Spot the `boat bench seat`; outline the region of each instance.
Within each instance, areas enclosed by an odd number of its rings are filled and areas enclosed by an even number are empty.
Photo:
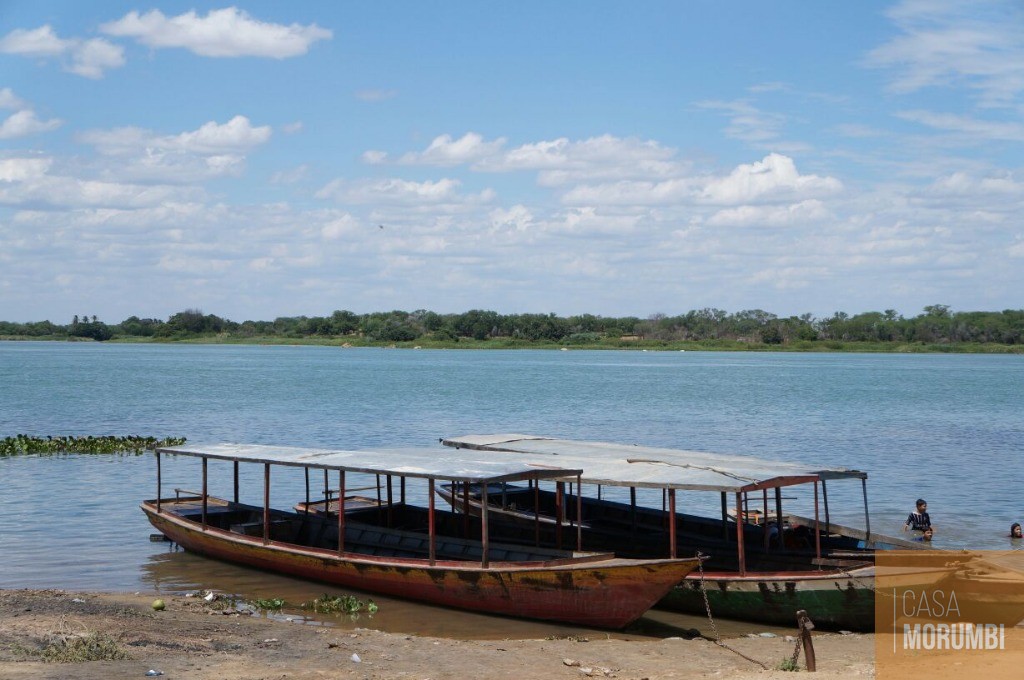
[[[301,520],[293,519],[276,519],[270,521],[270,539],[277,540],[291,541],[301,526]],[[264,523],[260,521],[232,524],[229,529],[231,532],[247,536],[262,537],[264,532]]]

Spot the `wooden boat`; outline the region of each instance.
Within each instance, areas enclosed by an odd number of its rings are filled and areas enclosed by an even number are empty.
[[[866,499],[866,473],[842,468],[821,469],[744,457],[594,442],[569,441],[522,435],[472,435],[442,441],[455,448],[507,453],[514,460],[540,465],[554,463],[583,469],[578,483],[631,488],[630,504],[564,493],[566,479],[556,482],[556,491],[501,485],[488,489],[488,511],[494,532],[505,542],[530,541],[535,545],[559,545],[577,535],[577,549],[611,550],[622,556],[643,557],[711,554],[701,572],[693,572],[658,605],[698,615],[705,614],[705,592],[713,615],[790,626],[798,609],[805,609],[819,627],[858,630],[874,629],[874,553],[883,546],[918,548],[927,546],[833,524],[828,515],[826,481],[860,478]],[[722,511],[719,519],[676,513],[676,495],[678,490],[720,492]],[[802,484],[813,487],[815,518],[784,514],[780,489]],[[482,487],[454,484],[438,490],[457,509],[482,514]],[[780,540],[762,524],[734,521],[748,513],[751,497],[760,497],[763,516],[787,517]],[[950,577],[952,569],[923,566],[906,570],[907,582],[928,588]],[[635,503],[635,488],[662,489],[666,510],[643,507]],[[819,513],[819,486],[825,498],[825,519]],[[769,490],[774,494],[775,508],[768,508]],[[726,495],[734,495],[731,518]]]
[[[160,532],[189,551],[219,559],[357,589],[473,611],[616,629],[635,621],[698,564],[698,559],[623,559],[608,553],[572,551],[491,543],[487,518],[481,520],[478,536],[451,536],[437,530],[453,522],[432,506],[436,479],[485,484],[500,481],[534,482],[558,476],[572,476],[580,471],[562,467],[541,469],[511,460],[478,460],[457,455],[439,456],[436,451],[349,451],[221,444],[203,447],[183,446],[157,449],[157,498],[142,503],[142,510]],[[375,504],[335,513],[334,517],[269,508],[271,466],[314,468],[336,473],[343,500],[346,473],[368,473],[424,480],[429,484],[429,508],[394,503],[384,514]],[[202,492],[162,498],[160,455],[195,456],[202,460]],[[264,505],[260,507],[238,502],[238,465],[243,462],[264,465]],[[233,462],[235,474],[234,501],[208,494],[208,460]]]

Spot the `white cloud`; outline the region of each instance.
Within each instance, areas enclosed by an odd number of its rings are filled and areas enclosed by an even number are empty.
[[[388,156],[387,152],[376,150],[368,150],[361,155],[361,159],[366,163],[372,165],[376,165],[386,163]]]
[[[711,181],[703,188],[701,198],[712,203],[733,204],[748,203],[758,201],[771,201],[792,197],[804,197],[834,193],[842,189],[842,182],[832,177],[821,177],[817,175],[800,175],[792,158],[774,153],[757,162],[738,166],[727,177]]]
[[[198,16],[194,10],[177,16],[169,17],[155,9],[143,14],[133,10],[118,20],[101,25],[100,30],[109,35],[134,38],[139,42],[151,48],[185,48],[200,56],[215,57],[236,57],[255,56],[281,59],[306,54],[313,43],[331,38],[333,33],[314,24],[304,26],[294,23],[288,26],[256,20],[247,13],[234,7],[211,11],[204,17]]]
[[[482,136],[473,132],[468,132],[457,140],[446,134],[436,137],[425,151],[418,153],[408,153],[399,158],[399,163],[409,165],[426,165],[444,167],[472,163],[492,156],[498,152],[506,142],[506,138],[500,138],[491,142],[484,141]]]
[[[725,130],[726,136],[750,143],[763,143],[778,139],[781,134],[781,130],[786,121],[786,117],[780,114],[771,113],[762,111],[746,100],[726,101],[719,101],[709,100],[696,103],[699,108],[721,111],[729,116],[729,124]]]
[[[85,40],[76,38],[60,39],[48,24],[36,29],[17,29],[0,39],[0,52],[31,57],[70,57],[70,62],[63,65],[64,70],[92,79],[102,78],[105,69],[116,68],[124,65],[123,48],[101,38]]]
[[[58,118],[44,121],[37,118],[35,112],[29,109],[24,109],[11,115],[0,124],[0,139],[11,139],[54,130],[63,123]]]
[[[500,208],[496,208],[489,213],[491,228],[494,231],[506,231],[525,232],[534,224],[534,217],[531,211],[525,206],[521,204],[517,204],[508,209]]]
[[[635,138],[620,138],[608,134],[577,141],[561,138],[522,145],[506,152],[483,158],[473,165],[473,169],[484,172],[507,172],[533,170],[538,171],[538,183],[543,186],[555,187],[586,180],[622,180],[644,178],[667,178],[680,173],[685,167],[675,159],[676,151],[651,140],[642,140]]]
[[[13,91],[9,88],[0,89],[0,109],[10,109],[14,110],[23,109],[27,107],[26,103],[15,95]]]
[[[898,112],[896,115],[900,118],[922,124],[932,128],[958,133],[970,138],[983,141],[992,140],[1014,141],[1019,142],[1024,140],[1024,124],[1014,121],[1009,122],[985,120],[952,114],[947,114],[918,110]]]
[[[67,67],[68,71],[84,77],[95,79],[101,78],[105,69],[116,68],[124,65],[123,48],[102,39],[97,38],[79,43],[71,52],[72,64]]]
[[[1024,89],[1024,44],[1020,39],[1022,28],[1018,6],[1013,3],[991,2],[921,2],[917,0],[905,0],[886,12],[900,31],[899,35],[871,51],[865,58],[865,64],[871,67],[892,69],[893,77],[890,87],[895,92],[906,93],[926,88],[965,84],[980,94],[981,102],[988,105],[1004,105],[1013,102]]]
[[[0,181],[9,182],[21,182],[40,178],[46,175],[52,164],[52,158],[9,158],[0,160]]]
[[[351,215],[346,213],[341,216],[332,220],[323,226],[320,231],[321,235],[324,240],[336,240],[348,235],[355,233],[359,226],[358,221]]]
[[[281,126],[281,130],[286,134],[295,134],[302,131],[304,127],[303,123],[300,121],[296,121],[291,123],[285,124]]]
[[[735,205],[801,200],[836,192],[843,186],[836,178],[800,174],[789,157],[778,154],[770,154],[760,161],[738,166],[726,177],[688,176],[675,177],[661,181],[624,181],[594,184],[581,184],[566,192],[562,198],[563,203],[577,205]]]
[[[721,210],[712,215],[707,221],[708,226],[748,227],[781,227],[805,224],[830,218],[831,216],[820,200],[809,199],[794,204],[778,206],[774,205],[758,206],[747,205]]]
[[[475,195],[460,195],[457,190],[461,184],[460,180],[445,178],[435,181],[418,182],[394,178],[377,180],[367,180],[352,182],[339,179],[332,181],[316,193],[317,198],[332,199],[347,203],[366,204],[458,204],[470,202],[484,202],[494,199],[493,191],[485,190]]]
[[[70,50],[74,45],[76,41],[60,39],[54,32],[51,26],[47,24],[35,29],[15,29],[0,40],[0,52],[35,57],[58,56]]]
[[[1013,197],[1024,200],[1024,182],[1017,181],[1011,176],[977,178],[961,171],[936,180],[929,189],[929,193],[939,197],[960,196],[972,196],[979,197],[998,195]]]
[[[118,160],[117,164],[110,164],[108,171],[112,176],[136,179],[190,182],[207,177],[237,175],[244,169],[246,152],[269,141],[272,134],[271,126],[253,126],[247,117],[238,115],[222,125],[212,120],[193,130],[174,135],[160,135],[148,130],[132,127],[88,131],[80,135],[80,141],[92,145],[101,154]]]

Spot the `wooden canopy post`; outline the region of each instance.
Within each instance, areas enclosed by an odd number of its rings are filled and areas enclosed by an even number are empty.
[[[539,479],[533,484],[534,498],[534,509],[535,519],[534,523],[535,533],[535,546],[539,547],[540,543],[540,519],[539,483]]]
[[[233,496],[235,505],[239,503],[239,461],[233,461],[233,484],[234,494]]]
[[[577,551],[582,551],[582,502],[581,475],[577,475],[577,482],[576,507],[576,515]]]
[[[465,481],[460,482],[462,488],[463,496],[462,513],[463,511],[463,538],[469,539],[470,535],[469,490],[469,483]]]
[[[160,476],[160,453],[158,450],[157,455],[157,514],[160,515],[160,497],[163,496],[162,490],[163,486]]]
[[[631,529],[634,533],[636,530],[636,521],[637,517],[636,512],[637,507],[636,502],[636,488],[631,486],[630,489],[631,520]]]
[[[208,504],[207,500],[208,496],[208,458],[204,457],[202,459],[202,530],[207,531],[207,516]]]
[[[675,559],[677,555],[676,515],[676,490],[673,488],[668,489],[669,535],[669,553],[670,558]]]
[[[870,541],[871,530],[870,525],[870,517],[868,509],[868,504],[866,482],[866,478],[862,478],[863,501],[864,507],[866,530],[866,535],[865,540]]]
[[[736,505],[737,519],[736,523],[737,531],[737,545],[739,568],[740,577],[745,576],[746,569],[745,560],[744,531],[744,524],[742,510],[743,493],[737,491],[736,496]]]
[[[819,517],[818,481],[814,481],[814,488],[815,532],[815,544],[816,556],[819,560],[821,557],[821,541]]]
[[[721,492],[721,510],[722,532],[722,540],[728,540],[728,501],[726,492]]]
[[[406,477],[400,477],[400,503],[404,505],[406,502]]]
[[[784,527],[782,509],[781,487],[776,486],[774,489],[775,507],[777,526],[779,532],[778,537],[778,547],[779,551],[785,551],[785,543],[783,533]]]
[[[305,497],[304,514],[309,515],[310,493],[310,483],[309,468],[304,466],[305,490]]]
[[[762,489],[763,495],[763,506],[762,510],[763,514],[763,534],[764,550],[767,552],[769,548],[770,538],[770,532],[768,520],[768,498],[767,487]],[[780,535],[779,537],[781,541],[781,529],[779,529]]]
[[[565,496],[564,482],[558,481],[556,484],[556,508],[555,525],[556,535],[555,537],[557,549],[561,550],[563,546],[562,536],[563,524],[565,515],[564,510],[564,494]]]
[[[481,566],[486,569],[489,565],[489,542],[488,519],[489,512],[488,501],[488,490],[489,484],[485,481],[482,485],[482,492],[481,497],[482,501],[481,518],[481,541],[482,547]]]
[[[324,507],[324,514],[328,513],[330,510],[330,501],[329,478],[329,471],[326,469],[323,470],[323,493],[325,506]]]
[[[339,555],[344,552],[345,538],[345,506],[346,470],[339,470],[339,476],[338,480],[339,488],[339,492],[337,504],[337,520],[338,542],[338,551]]]
[[[821,482],[822,494],[825,518],[825,531],[826,535],[830,535],[830,519],[827,492],[826,480],[822,478]]]
[[[269,543],[270,537],[270,464],[265,462],[264,479],[264,495],[263,518],[263,541],[265,545]]]
[[[428,484],[428,526],[429,548],[429,561],[431,566],[434,566],[436,562],[436,544],[435,511],[435,480],[430,478]]]
[[[392,475],[388,474],[386,477],[387,505],[387,525],[389,528],[393,527],[393,494]]]

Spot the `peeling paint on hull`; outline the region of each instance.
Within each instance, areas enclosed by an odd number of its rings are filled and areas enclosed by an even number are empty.
[[[347,553],[339,555],[328,551],[275,542],[264,545],[262,540],[212,528],[203,531],[201,525],[164,511],[158,514],[154,504],[146,502],[141,507],[155,528],[189,552],[294,576],[422,602],[480,612],[606,628],[622,628],[640,617],[696,567],[696,560],[630,560],[614,559],[544,566],[494,562],[488,569],[465,562],[438,562],[433,567],[425,560],[369,557]]]

